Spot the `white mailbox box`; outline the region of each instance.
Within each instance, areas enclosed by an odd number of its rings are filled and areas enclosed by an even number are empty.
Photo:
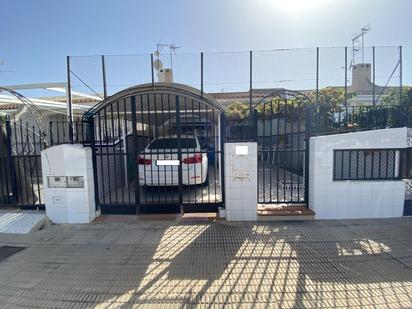
[[[45,150],[41,153],[44,190],[45,194],[46,214],[53,223],[90,223],[96,216],[94,196],[94,185],[91,149],[78,145],[67,144],[52,147]]]
[[[229,221],[257,221],[257,143],[226,143],[224,148],[225,172],[225,197],[226,219]]]
[[[84,177],[82,176],[68,176],[67,179],[67,187],[70,188],[84,188]]]
[[[48,188],[66,188],[67,186],[67,178],[64,176],[47,176],[47,184]]]

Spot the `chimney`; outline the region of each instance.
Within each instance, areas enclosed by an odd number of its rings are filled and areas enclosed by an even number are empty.
[[[354,65],[352,68],[352,83],[351,90],[355,91],[356,92],[371,92],[373,87],[373,85],[371,81],[371,64],[369,63],[361,63]]]
[[[162,68],[158,70],[158,81],[160,82],[173,83],[173,72],[171,68]]]

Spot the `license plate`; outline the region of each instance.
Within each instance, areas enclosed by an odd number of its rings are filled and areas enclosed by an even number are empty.
[[[180,165],[180,164],[179,160],[157,160],[156,163],[157,166],[176,166]]]

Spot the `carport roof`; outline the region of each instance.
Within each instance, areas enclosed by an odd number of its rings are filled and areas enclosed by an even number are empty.
[[[183,84],[175,83],[154,83],[154,87],[152,83],[147,83],[145,84],[137,85],[126,89],[119,92],[109,97],[95,105],[92,109],[89,110],[89,113],[95,113],[113,102],[121,99],[135,95],[142,94],[157,93],[163,93],[181,95],[191,97],[195,99],[200,102],[203,102],[216,109],[224,113],[224,109],[223,105],[210,95],[203,93],[197,89]]]

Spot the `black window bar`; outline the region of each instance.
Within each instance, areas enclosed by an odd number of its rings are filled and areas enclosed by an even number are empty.
[[[403,166],[407,166],[404,157],[408,155],[404,153],[406,149],[348,149],[344,150],[334,150],[333,180],[398,180],[404,178],[405,174]]]

